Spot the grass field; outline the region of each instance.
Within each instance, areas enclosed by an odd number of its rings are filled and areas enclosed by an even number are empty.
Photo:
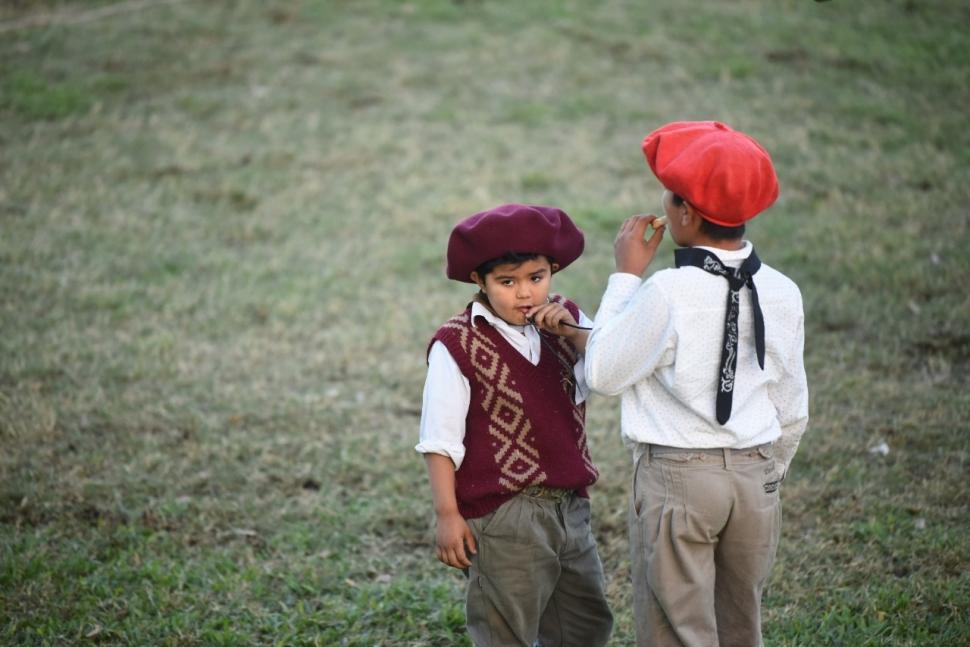
[[[643,134],[669,120],[715,118],[752,133],[772,151],[782,183],[782,199],[749,229],[761,257],[799,282],[804,293],[812,421],[784,488],[783,540],[766,600],[764,630],[769,645],[970,645],[970,209],[970,6],[958,0],[809,1],[625,2],[454,0],[179,1],[159,4],[24,0],[0,6],[0,644],[464,645],[462,576],[433,560],[430,493],[416,444],[426,341],[439,323],[463,306],[471,292],[442,275],[446,236],[457,219],[506,200],[556,204],[571,214],[588,235],[586,255],[556,279],[556,287],[594,314],[611,267],[614,230],[625,216],[658,208],[660,191],[638,151]],[[629,458],[618,437],[618,401],[594,397],[587,422],[592,451],[603,476],[593,493],[594,522],[617,622],[612,645],[633,644],[626,531]],[[664,242],[658,267],[670,265],[672,242]]]

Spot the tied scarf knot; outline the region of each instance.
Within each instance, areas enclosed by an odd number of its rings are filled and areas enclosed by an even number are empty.
[[[677,267],[692,266],[712,274],[721,276],[728,281],[728,291],[721,359],[719,370],[719,383],[716,401],[716,414],[719,424],[724,425],[730,418],[736,373],[738,338],[738,323],[740,304],[740,290],[745,287],[750,288],[753,313],[756,351],[759,367],[764,370],[765,344],[764,321],[753,276],[761,268],[761,263],[754,250],[737,269],[728,268],[715,254],[701,248],[686,248],[675,250],[675,262]]]
[[[753,282],[749,273],[740,274],[736,271],[735,273],[729,273],[727,277],[730,289],[736,291],[740,291],[741,288],[746,286],[753,289]]]

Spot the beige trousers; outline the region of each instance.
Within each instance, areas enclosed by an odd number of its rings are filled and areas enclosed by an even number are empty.
[[[640,445],[635,469],[630,520],[630,532],[635,613],[638,646],[735,646],[753,647],[762,645],[761,626],[761,595],[775,557],[780,531],[781,512],[776,472],[769,445],[745,450],[688,450],[657,446]]]
[[[561,501],[518,495],[493,512],[481,518],[468,520],[476,539],[478,552],[469,570],[466,613],[468,631],[476,646],[527,646],[598,647],[606,644],[612,629],[612,615],[605,600],[603,571],[590,526],[590,505],[587,499],[572,495]]]

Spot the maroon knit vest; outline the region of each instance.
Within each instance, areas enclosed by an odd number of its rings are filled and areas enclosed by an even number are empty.
[[[573,366],[577,360],[577,350],[564,338],[544,333],[539,365],[534,366],[505,340],[492,326],[482,319],[471,326],[471,306],[447,322],[434,334],[431,344],[441,340],[471,385],[471,392],[464,442],[466,452],[461,466],[456,472],[456,492],[460,514],[466,518],[476,518],[491,512],[525,488],[534,485],[577,490],[581,496],[587,496],[586,487],[597,481],[598,473],[590,458],[585,433],[585,405],[574,405],[574,391],[571,385]],[[556,295],[552,300],[563,303],[577,321],[580,313],[575,304]]]

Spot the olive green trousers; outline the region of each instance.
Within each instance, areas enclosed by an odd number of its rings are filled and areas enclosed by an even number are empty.
[[[613,619],[605,598],[603,570],[590,527],[590,505],[587,499],[571,494],[559,501],[520,494],[486,516],[468,521],[477,542],[477,552],[468,571],[466,617],[469,634],[476,646],[527,646],[598,647],[606,644],[612,629]]]

